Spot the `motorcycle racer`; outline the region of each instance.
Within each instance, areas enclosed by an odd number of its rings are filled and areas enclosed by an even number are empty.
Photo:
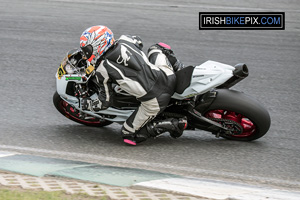
[[[183,68],[183,64],[177,59],[169,46],[163,43],[159,43],[151,46],[148,51],[147,57],[142,50],[143,46],[142,41],[138,36],[130,36],[122,35],[119,39],[115,41],[112,31],[106,26],[99,25],[90,27],[83,32],[80,38],[80,46],[89,64],[96,68],[95,75],[95,79],[100,89],[96,98],[88,98],[82,99],[82,108],[95,111],[103,109],[107,109],[110,105],[112,96],[112,83],[119,85],[125,91],[131,95],[135,96],[140,103],[140,105],[124,123],[121,132],[124,142],[131,145],[135,145],[140,142],[144,141],[150,137],[155,137],[166,131],[170,132],[170,135],[175,138],[180,137],[187,124],[184,118],[179,119],[171,118],[161,121],[151,122],[154,118],[166,108],[175,90],[176,77],[174,72]]]

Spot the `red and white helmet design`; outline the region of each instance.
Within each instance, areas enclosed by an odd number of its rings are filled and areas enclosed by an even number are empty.
[[[82,34],[80,38],[80,47],[90,63],[93,64],[97,61],[103,53],[104,53],[113,45],[114,41],[114,37],[112,32],[108,27],[100,25],[96,25],[98,26],[93,26],[85,30]]]

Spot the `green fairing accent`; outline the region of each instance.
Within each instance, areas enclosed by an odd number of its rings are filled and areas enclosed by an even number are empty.
[[[66,80],[81,80],[81,77],[66,77]]]

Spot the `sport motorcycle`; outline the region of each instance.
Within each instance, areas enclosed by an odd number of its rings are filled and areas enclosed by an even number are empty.
[[[177,83],[175,92],[172,97],[167,108],[152,120],[157,121],[172,118],[186,118],[188,125],[185,130],[192,130],[196,131],[198,129],[210,132],[216,136],[232,140],[245,141],[251,141],[260,138],[266,134],[269,129],[271,121],[268,111],[256,100],[242,92],[230,89],[233,86],[248,76],[249,72],[246,64],[238,64],[233,66],[209,60],[197,66],[188,66],[176,72]],[[100,127],[108,126],[113,123],[123,123],[134,111],[138,107],[140,103],[135,97],[130,95],[124,91],[117,85],[113,85],[113,90],[112,101],[110,107],[104,110],[94,111],[82,109],[81,100],[84,97],[92,97],[97,93],[101,92],[95,81],[93,74],[95,70],[92,65],[88,66],[79,50],[71,50],[64,58],[56,73],[56,82],[57,90],[54,94],[53,98],[53,102],[57,110],[67,118],[81,124],[89,126]]]

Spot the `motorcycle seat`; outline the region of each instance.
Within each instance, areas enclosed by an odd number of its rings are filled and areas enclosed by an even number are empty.
[[[195,67],[193,66],[188,66],[184,68],[176,72],[175,71],[176,79],[176,85],[175,92],[179,94],[182,94],[186,88],[190,86],[192,75]]]

